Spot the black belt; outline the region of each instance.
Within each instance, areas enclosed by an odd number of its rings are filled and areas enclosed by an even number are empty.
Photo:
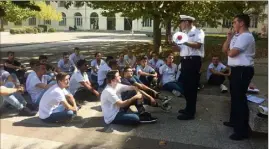
[[[186,60],[195,59],[201,59],[201,56],[184,56],[180,58],[185,60],[186,58]]]

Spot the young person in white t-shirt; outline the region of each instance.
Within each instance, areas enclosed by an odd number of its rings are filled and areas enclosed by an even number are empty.
[[[230,139],[235,140],[241,140],[249,138],[249,123],[248,125],[249,117],[249,111],[247,98],[246,94],[250,83],[254,75],[254,65],[255,49],[256,51],[255,44],[255,40],[252,34],[249,30],[250,21],[250,17],[246,14],[242,14],[234,17],[233,23],[234,33],[231,29],[227,34],[227,38],[223,45],[223,52],[228,55],[228,64],[231,68],[230,85],[231,103],[231,107],[230,122],[224,122],[224,126],[234,127],[234,133],[230,137]]]
[[[137,73],[137,75],[140,81],[144,84],[148,86],[155,87],[157,87],[158,77],[157,79],[158,74],[157,73],[152,67],[148,65],[148,61],[146,56],[143,56],[140,60],[140,65],[138,65],[136,69]]]
[[[69,59],[69,54],[67,52],[63,52],[63,58],[59,60],[57,65],[58,69],[58,72],[65,72],[69,74],[70,76],[73,72],[74,68],[70,60]]]
[[[74,72],[70,79],[70,83],[69,90],[71,93],[75,98],[78,101],[83,101],[87,100],[90,101],[98,99],[100,95],[99,94],[93,87],[90,81],[86,71],[88,70],[88,64],[86,60],[80,60],[77,62],[77,66],[78,70]]]
[[[32,101],[32,102],[34,105],[34,106],[38,107],[40,100],[45,91],[49,88],[54,84],[56,83],[52,81],[49,85],[48,82],[52,79],[50,76],[46,75],[47,71],[47,67],[46,64],[37,62],[35,65],[35,67],[36,69],[29,74],[26,81],[26,89],[29,94],[30,94]]]
[[[105,64],[105,61],[101,59],[102,57],[101,53],[100,52],[96,52],[98,53],[95,53],[95,59],[91,61],[91,68],[92,66],[91,71],[91,82],[94,84],[98,85],[97,80],[98,82],[97,76],[98,76],[97,74],[100,67],[100,66]]]
[[[74,48],[74,53],[72,53],[69,57],[69,59],[75,69],[76,69],[76,65],[79,60],[82,60],[86,58],[81,54],[80,53],[80,49],[77,47]]]
[[[115,70],[112,70],[107,73],[106,77],[108,83],[106,87],[103,91],[101,95],[101,106],[104,117],[104,120],[106,124],[115,123],[113,124],[134,125],[141,123],[152,123],[157,121],[157,119],[152,117],[150,113],[146,112],[142,104],[143,101],[142,94],[141,94],[137,92],[133,95],[130,97],[125,96],[124,98],[121,97],[121,93],[130,90],[136,90],[136,88],[132,86],[127,86],[120,83],[121,81],[121,76],[119,75],[119,71]],[[135,105],[138,111],[138,115],[137,113],[127,113],[128,108],[129,110],[130,105]]]
[[[137,67],[136,66],[136,57],[134,55],[132,50],[128,50],[127,53],[127,55],[124,55],[125,64],[128,66],[132,67],[133,68]]]
[[[50,123],[62,122],[66,122],[71,120],[76,114],[78,108],[77,107],[74,97],[65,89],[69,87],[69,77],[70,77],[67,73],[63,72],[59,72],[56,77],[57,83],[47,90],[42,97],[39,106],[39,117],[42,121]]]
[[[159,72],[161,76],[161,82],[163,86],[161,87],[164,89],[171,92],[176,96],[178,97],[182,95],[180,94],[183,94],[183,89],[182,84],[177,81],[176,79],[177,69],[177,65],[173,63],[174,57],[172,54],[167,55],[166,64],[162,65],[159,70]]]
[[[112,56],[108,56],[106,60],[106,63],[103,65],[101,65],[99,70],[98,71],[98,86],[99,84],[98,88],[99,92],[103,92],[102,91],[105,87],[107,83],[106,80],[106,75],[110,70],[115,69],[113,70],[118,70],[118,67],[117,62]]]
[[[125,62],[124,58],[124,54],[122,52],[119,56],[119,59],[117,59],[117,63],[119,67],[120,71],[120,72],[124,72],[123,71],[126,65]]]
[[[224,65],[220,62],[219,63],[219,58],[218,56],[214,56],[212,57],[212,61],[209,65],[207,71],[207,76],[208,84],[213,85],[215,85],[220,86],[221,92],[226,92],[228,91],[227,87],[223,84],[225,80],[225,76],[226,77],[230,76],[231,73],[229,67],[228,67]]]

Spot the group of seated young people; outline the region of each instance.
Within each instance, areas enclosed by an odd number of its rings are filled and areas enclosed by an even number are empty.
[[[180,82],[180,65],[174,64],[174,57],[172,53],[166,56],[165,60],[160,59],[157,53],[152,53],[151,58],[147,56],[136,58],[131,51],[126,54],[120,54],[118,59],[115,59],[111,56],[107,56],[106,60],[102,60],[102,54],[98,51],[94,56],[96,57],[91,62],[87,62],[81,54],[79,48],[75,48],[72,54],[64,52],[56,67],[48,63],[48,57],[44,55],[40,55],[39,60],[30,60],[31,71],[27,71],[15,58],[15,52],[8,52],[8,59],[1,66],[1,93],[4,102],[13,106],[19,111],[19,115],[26,116],[33,116],[38,112],[41,120],[45,122],[68,122],[75,116],[80,107],[81,102],[85,101],[91,101],[95,99],[100,99],[105,123],[126,124],[151,123],[156,122],[157,118],[153,117],[150,113],[145,111],[144,104],[154,107],[158,107],[167,112],[172,108],[168,101],[171,99],[155,90],[160,87],[163,89],[173,93],[176,97],[184,96],[184,90]],[[207,75],[208,83],[220,86],[222,92],[227,91],[227,87],[223,85],[226,76],[230,76],[230,70],[226,66],[219,62],[218,57],[213,57],[212,62],[208,68]],[[31,100],[28,104],[23,96],[21,96],[26,92],[30,95]],[[138,112],[129,112],[129,107],[134,104]]]

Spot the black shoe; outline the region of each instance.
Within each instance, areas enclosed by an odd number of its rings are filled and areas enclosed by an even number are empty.
[[[19,115],[22,116],[35,116],[36,114],[36,112],[31,111],[29,108],[25,107],[19,111]]]
[[[249,138],[249,136],[247,135],[240,135],[236,133],[233,133],[229,138],[232,140],[238,141]]]
[[[38,111],[38,108],[36,107],[32,104],[27,103],[26,106],[28,108],[32,111]]]
[[[185,114],[187,113],[185,109],[180,109],[178,112],[178,113]]]
[[[223,126],[224,125],[228,127],[234,127],[234,124],[230,122],[223,122]]]
[[[193,120],[194,118],[194,116],[186,115],[187,114],[182,114],[178,116],[177,119],[180,120]]]
[[[147,112],[142,113],[139,117],[140,119],[140,123],[145,123],[143,124],[149,123],[153,123],[157,122],[157,118],[151,116],[151,114]]]

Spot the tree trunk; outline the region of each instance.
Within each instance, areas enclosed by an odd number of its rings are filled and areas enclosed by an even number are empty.
[[[160,20],[160,16],[158,15],[154,15],[153,18],[153,23],[154,21],[153,26],[153,37],[154,51],[159,53],[159,48],[161,45],[161,35]]]
[[[171,34],[171,19],[169,19],[166,23],[166,33],[165,40],[165,44],[169,44],[168,39],[168,38]]]
[[[0,30],[4,30],[4,22],[3,18],[0,19],[1,23],[1,27]]]

